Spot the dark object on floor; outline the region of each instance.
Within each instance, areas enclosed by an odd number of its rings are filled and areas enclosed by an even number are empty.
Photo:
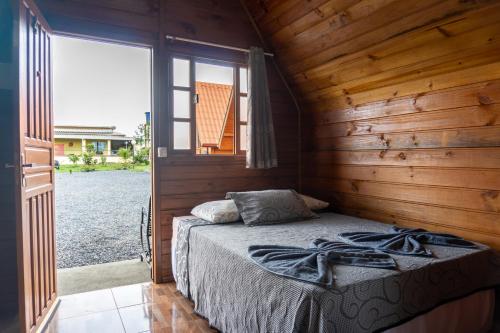
[[[440,233],[435,233],[429,232],[424,229],[412,229],[400,228],[395,226],[391,228],[392,233],[366,232],[350,232],[338,234],[340,237],[349,241],[356,243],[369,243],[367,245],[383,252],[401,255],[409,255],[431,257],[433,256],[433,252],[425,248],[422,244],[428,244],[453,247],[459,247],[475,249],[478,247],[475,244],[453,235]]]
[[[290,246],[268,245],[253,245],[248,248],[248,252],[250,256],[258,265],[267,270],[278,275],[331,288],[334,283],[334,276],[331,265],[343,265],[367,267],[387,269],[396,269],[396,262],[389,255],[379,252],[371,248],[356,246],[349,244],[321,239],[315,239],[308,248],[303,248]]]
[[[143,252],[140,256],[141,261],[145,261],[151,268],[152,256],[152,199],[150,195],[150,197],[147,212],[145,207],[142,207],[141,216],[140,232],[141,244]]]

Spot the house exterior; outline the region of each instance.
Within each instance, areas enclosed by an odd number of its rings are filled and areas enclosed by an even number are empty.
[[[196,92],[199,97],[196,109],[197,139],[197,154],[233,154],[234,148],[234,117],[235,113],[233,85],[218,84],[198,81],[196,84]]]
[[[62,164],[67,164],[71,163],[68,157],[71,154],[79,155],[84,152],[87,145],[92,144],[96,151],[96,155],[101,156],[105,156],[108,162],[119,162],[120,160],[116,153],[122,147],[132,147],[132,137],[127,137],[124,133],[115,132],[116,126],[56,126],[54,128],[55,150],[54,148],[55,160]]]

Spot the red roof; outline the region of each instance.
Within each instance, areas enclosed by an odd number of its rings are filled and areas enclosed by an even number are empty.
[[[229,85],[201,82],[196,82],[196,92],[199,96],[199,100],[197,105],[196,112],[197,135],[200,146],[205,147],[219,147],[223,134],[226,118],[227,118],[232,100],[233,86]]]

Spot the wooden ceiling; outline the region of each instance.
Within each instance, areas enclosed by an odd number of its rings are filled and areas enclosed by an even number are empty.
[[[245,4],[267,41],[277,54],[278,59],[301,102],[304,111],[323,111],[350,108],[372,101],[419,93],[423,90],[414,84],[398,85],[444,72],[453,72],[458,67],[477,66],[474,62],[460,62],[465,58],[479,52],[491,52],[486,56],[493,57],[491,40],[478,38],[492,31],[498,31],[498,11],[489,11],[488,7],[499,5],[499,1],[451,0],[422,0],[416,1],[396,0],[245,0]],[[438,81],[426,91],[441,89]],[[478,47],[472,49],[471,44]]]

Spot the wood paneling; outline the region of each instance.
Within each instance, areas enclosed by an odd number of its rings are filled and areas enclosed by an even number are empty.
[[[168,74],[166,70],[169,51],[241,63],[246,61],[244,54],[205,47],[199,47],[179,42],[173,43],[165,40],[165,34],[246,48],[261,44],[257,34],[240,2],[231,0],[193,1],[169,0],[165,1],[149,0],[132,1],[98,0],[39,0],[41,7],[55,31],[66,34],[73,34],[143,44],[153,47],[156,59],[154,63],[155,89],[154,141],[155,146],[168,146],[167,82]],[[274,188],[297,188],[299,178],[298,161],[298,114],[285,87],[273,65],[269,64],[268,69],[271,98],[278,150],[279,168],[272,170],[246,170],[244,156],[176,156],[172,153],[165,159],[155,159],[154,172],[154,182],[155,210],[158,220],[155,224],[156,245],[155,282],[172,281],[170,254],[171,217],[188,214],[193,206],[205,201],[223,199],[226,192]]]
[[[382,1],[360,0],[308,1],[306,5],[299,1],[264,1],[246,0],[246,4],[267,41],[272,46],[299,99],[302,110],[303,171],[301,180],[305,191],[331,201],[335,210],[344,213],[402,225],[452,233],[500,248],[500,112],[500,1],[425,0],[421,1],[386,0]]]

